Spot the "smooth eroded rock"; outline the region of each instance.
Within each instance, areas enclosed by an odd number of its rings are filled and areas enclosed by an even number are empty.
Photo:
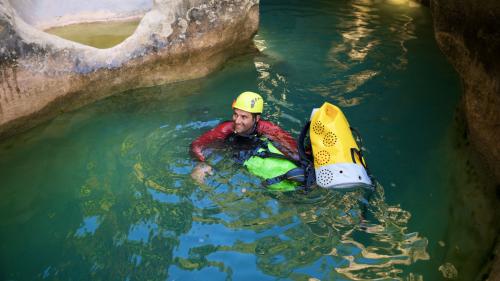
[[[496,0],[475,1],[471,0],[429,0],[434,23],[436,41],[443,52],[454,66],[461,78],[464,90],[463,102],[462,106],[466,127],[466,135],[482,164],[479,168],[485,177],[491,178],[491,183],[483,184],[472,191],[457,190],[458,203],[463,202],[463,206],[454,206],[470,211],[470,221],[476,226],[472,229],[477,237],[477,241],[473,242],[474,248],[494,249],[496,244],[496,249],[491,256],[491,260],[482,261],[484,265],[483,273],[476,280],[500,280],[500,241],[498,237],[499,225],[494,223],[500,217],[498,209],[500,181],[500,36],[500,2]],[[454,251],[448,252],[447,259],[469,257],[475,253],[471,251],[458,254]],[[485,203],[481,204],[474,204],[483,201],[477,198],[486,198]]]
[[[37,6],[56,5],[61,1],[47,0],[0,0],[0,137],[5,137],[32,127],[55,116],[61,112],[73,109],[123,90],[203,77],[216,69],[229,58],[250,49],[253,37],[258,30],[259,14],[258,0],[157,0],[151,2],[140,0],[118,1],[114,0],[90,1],[85,5],[73,0],[67,0],[63,8],[45,12],[37,10]],[[73,42],[45,33],[42,29],[56,25],[87,21],[128,19],[142,17],[136,31],[122,43],[109,49],[99,49]]]
[[[500,146],[499,142],[500,130],[500,60],[498,56],[500,52],[500,2],[493,0],[478,1],[468,0],[431,0],[430,5],[434,20],[435,33],[438,44],[455,68],[462,79],[464,88],[464,107],[470,140],[499,182],[500,178]]]

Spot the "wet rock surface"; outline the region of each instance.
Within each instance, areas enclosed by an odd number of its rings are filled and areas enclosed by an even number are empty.
[[[480,1],[466,0],[429,0],[422,3],[429,2],[434,21],[435,35],[437,43],[443,52],[448,58],[461,77],[464,91],[463,102],[461,110],[466,128],[464,133],[472,148],[476,153],[477,162],[483,176],[488,178],[488,183],[482,185],[472,194],[462,194],[464,202],[469,202],[469,198],[480,195],[491,201],[492,206],[498,206],[500,190],[500,67],[500,52],[500,2],[493,0]],[[485,262],[485,268],[477,280],[500,280],[500,263],[498,231],[498,225],[486,220],[481,221],[481,217],[499,217],[497,208],[484,210],[483,206],[467,206],[477,219],[479,238],[480,247],[488,247],[492,249],[492,255],[490,260]],[[493,235],[481,235],[485,233],[493,233]]]
[[[452,63],[462,79],[464,90],[464,111],[468,128],[469,137],[473,145],[480,153],[499,183],[500,177],[500,146],[499,142],[500,130],[500,62],[498,56],[500,49],[500,2],[489,0],[480,2],[469,0],[448,1],[444,0],[432,0],[430,5],[434,20],[436,39],[440,47]]]
[[[74,109],[112,94],[129,89],[197,78],[207,75],[222,65],[228,58],[252,49],[252,39],[257,31],[259,18],[258,0],[228,0],[224,1],[154,0],[151,10],[145,13],[135,32],[121,44],[109,49],[98,49],[63,39],[46,33],[25,21],[18,12],[8,0],[0,0],[0,138],[6,137],[34,126],[55,116],[61,112]]]

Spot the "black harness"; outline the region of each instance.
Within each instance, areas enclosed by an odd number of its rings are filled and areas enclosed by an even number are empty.
[[[267,179],[263,181],[263,186],[269,186],[280,182],[286,180],[297,182],[300,184],[302,189],[306,192],[311,189],[316,182],[316,179],[313,161],[311,156],[306,153],[305,142],[306,136],[310,126],[310,122],[307,122],[301,131],[301,132],[297,141],[298,144],[299,160],[297,161],[281,154],[270,152],[266,145],[259,146],[255,151],[254,149],[252,156],[256,156],[264,158],[272,158],[285,159],[292,162],[299,167],[290,170],[285,173],[275,177]]]

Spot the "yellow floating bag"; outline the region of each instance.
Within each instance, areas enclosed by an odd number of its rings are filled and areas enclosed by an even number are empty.
[[[324,188],[332,188],[339,189],[350,188],[367,185],[372,186],[372,182],[366,171],[366,166],[361,151],[353,137],[351,129],[347,120],[342,111],[338,107],[326,102],[318,109],[314,109],[311,115],[310,131],[309,131],[313,154],[317,185]]]

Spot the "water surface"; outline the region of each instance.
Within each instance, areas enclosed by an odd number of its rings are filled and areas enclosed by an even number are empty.
[[[261,26],[254,42],[262,52],[233,59],[221,70],[203,79],[124,92],[71,113],[63,114],[48,123],[0,144],[0,280],[278,280],[354,280],[442,280],[446,276],[468,281],[475,276],[485,252],[469,257],[468,265],[449,259],[448,252],[468,248],[473,237],[464,231],[464,240],[452,239],[453,227],[450,223],[451,193],[462,183],[463,165],[453,163],[462,161],[453,147],[453,116],[461,91],[457,75],[439,51],[433,38],[432,24],[428,9],[405,1],[270,1],[261,2]],[[214,151],[208,160],[216,172],[202,186],[194,183],[189,174],[197,163],[189,154],[189,144],[194,138],[231,116],[230,105],[237,94],[245,89],[260,92],[266,101],[264,117],[297,135],[312,109],[327,101],[340,105],[349,120],[363,134],[366,159],[378,183],[377,191],[371,198],[368,217],[362,222],[360,200],[363,191],[339,192],[317,189],[305,195],[300,193],[281,194],[264,191],[257,178],[228,159],[224,151]]]
[[[117,45],[133,34],[141,20],[135,19],[134,20],[103,22],[95,22],[74,24],[47,29],[45,32],[76,42],[102,49],[109,48]]]

